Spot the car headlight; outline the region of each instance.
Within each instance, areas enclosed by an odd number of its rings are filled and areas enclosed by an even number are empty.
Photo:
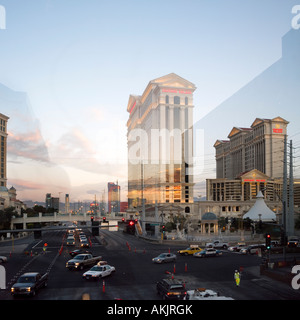
[[[28,292],[32,291],[31,290],[31,287],[27,287],[26,290]]]
[[[12,287],[11,290],[11,292],[14,292],[15,290],[16,289]]]
[[[79,266],[80,264],[81,263],[77,262],[76,261],[75,266]]]

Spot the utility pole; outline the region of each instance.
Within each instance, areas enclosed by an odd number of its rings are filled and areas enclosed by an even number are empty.
[[[283,234],[282,238],[284,246],[283,247],[283,258],[285,262],[286,260],[286,244],[287,230],[286,226],[287,210],[287,135],[285,135],[284,138],[284,148],[283,167],[283,192],[282,201],[283,207],[282,220],[282,224]]]
[[[283,169],[283,198],[282,196],[283,209],[282,222],[284,234],[287,235],[287,192],[287,137],[285,134],[284,139],[284,150]]]
[[[290,140],[290,155],[289,182],[289,203],[288,222],[288,233],[291,237],[294,233],[294,187],[293,168],[293,153],[292,140]]]

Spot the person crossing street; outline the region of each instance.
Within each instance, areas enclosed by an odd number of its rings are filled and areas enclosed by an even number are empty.
[[[241,276],[238,270],[235,270],[234,277],[236,285],[236,287],[239,287],[240,285],[240,276]]]

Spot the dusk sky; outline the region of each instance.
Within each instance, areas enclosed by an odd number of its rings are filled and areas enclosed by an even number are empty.
[[[26,93],[29,108],[7,109],[0,105],[0,112],[10,117],[8,124],[8,187],[15,185],[20,200],[44,201],[46,192],[56,195],[70,193],[71,201],[85,201],[100,197],[111,181],[120,183],[122,191],[122,201],[127,200],[127,102],[130,94],[142,94],[150,80],[173,72],[195,84],[197,88],[194,94],[194,122],[198,121],[279,59],[282,54],[281,42],[284,35],[290,30],[293,17],[292,8],[300,4],[300,0],[181,0],[112,0],[108,1],[96,0],[75,1],[71,0],[0,0],[6,12],[6,28],[0,30],[0,84],[13,91]],[[215,138],[225,138],[236,123],[218,123],[214,125],[224,127],[224,136]],[[215,178],[214,164],[210,161],[205,169],[208,178]],[[204,151],[206,155],[213,155],[214,150],[212,146]],[[249,126],[255,119],[251,118],[246,121]]]

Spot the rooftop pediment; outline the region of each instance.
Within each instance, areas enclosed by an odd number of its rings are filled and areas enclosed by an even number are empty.
[[[196,86],[191,82],[181,77],[174,73],[171,73],[169,74],[153,80],[148,84],[156,84],[160,86],[161,87],[168,87],[183,88],[187,88],[193,90],[197,89],[196,88]]]
[[[256,169],[254,169],[252,170],[247,172],[240,175],[240,179],[244,181],[262,182],[266,181],[266,180],[270,179],[269,176],[266,175],[262,172]]]

